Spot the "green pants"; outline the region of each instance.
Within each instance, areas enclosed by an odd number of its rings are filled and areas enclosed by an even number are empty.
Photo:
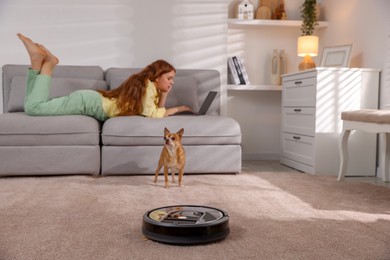
[[[77,90],[66,96],[49,99],[49,95],[51,86],[51,77],[46,75],[39,74],[39,71],[29,69],[27,77],[26,96],[24,102],[24,107],[25,113],[29,115],[40,116],[65,115],[84,115],[93,117],[101,121],[107,120],[108,116],[104,113],[102,105],[102,97],[97,91],[91,90]]]

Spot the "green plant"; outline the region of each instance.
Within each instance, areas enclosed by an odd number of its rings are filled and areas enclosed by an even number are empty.
[[[316,0],[305,0],[301,6],[300,11],[301,9],[301,13],[302,23],[301,28],[302,36],[312,35],[314,31],[315,27],[318,23],[316,13]]]

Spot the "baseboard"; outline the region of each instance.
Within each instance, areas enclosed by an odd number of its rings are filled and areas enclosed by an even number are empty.
[[[242,159],[245,160],[280,160],[280,154],[278,153],[243,153],[242,155]]]

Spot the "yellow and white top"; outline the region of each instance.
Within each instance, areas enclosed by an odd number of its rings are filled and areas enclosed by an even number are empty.
[[[150,118],[163,118],[165,114],[166,110],[164,107],[160,108],[158,106],[160,96],[153,82],[149,80],[147,82],[146,91],[142,99],[142,103],[139,114]],[[117,107],[116,103],[116,99],[110,99],[106,97],[102,97],[102,104],[104,112],[106,113],[109,118],[118,116],[120,111]]]

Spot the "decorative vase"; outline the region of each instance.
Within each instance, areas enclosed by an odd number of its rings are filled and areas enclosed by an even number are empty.
[[[280,85],[280,58],[277,49],[274,49],[271,61],[271,72],[270,81],[272,85]]]
[[[279,54],[280,64],[280,75],[286,74],[287,72],[287,59],[285,54],[285,50],[283,49],[279,51],[281,52]],[[280,81],[281,83],[281,79],[280,77]]]
[[[272,13],[270,7],[266,5],[262,4],[262,0],[259,0],[258,9],[256,11],[255,18],[258,19],[271,19]]]

